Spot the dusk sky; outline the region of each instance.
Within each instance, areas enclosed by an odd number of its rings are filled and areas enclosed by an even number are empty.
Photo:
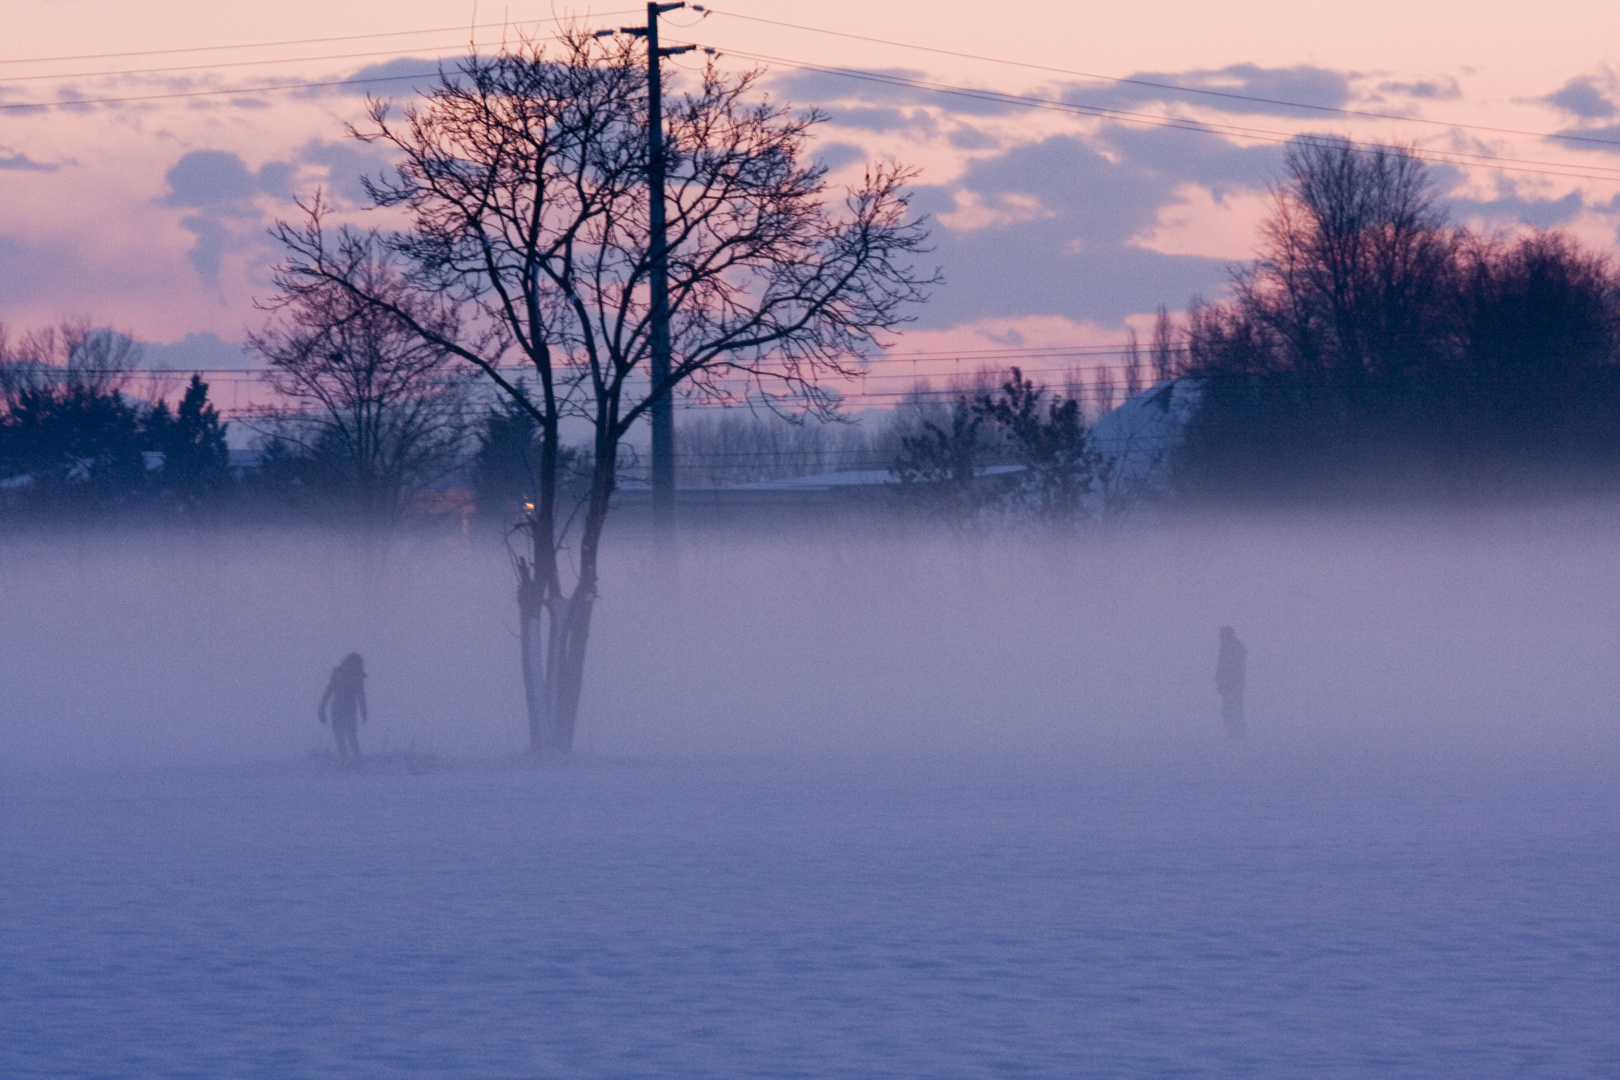
[[[1620,221],[1619,8],[1594,2],[1533,5],[1381,1],[1309,11],[1295,2],[1080,4],[724,0],[712,14],[671,13],[664,35],[718,48],[724,65],[765,64],[774,97],[827,111],[817,150],[842,181],[875,156],[918,165],[917,205],[935,216],[936,259],[948,280],[894,351],[902,354],[1068,347],[1120,342],[1128,325],[1144,331],[1157,304],[1181,309],[1192,294],[1220,296],[1227,261],[1248,257],[1287,136],[1304,131],[1334,132],[1482,162],[1436,166],[1457,218],[1491,229],[1565,226],[1595,248],[1612,248]],[[16,331],[77,314],[154,343],[153,358],[177,368],[248,363],[228,347],[264,318],[252,302],[270,292],[267,226],[322,184],[342,202],[358,199],[357,175],[387,162],[344,137],[343,122],[358,118],[365,90],[401,101],[410,82],[268,91],[269,85],[407,74],[464,56],[471,36],[485,52],[518,29],[549,34],[565,14],[594,27],[636,22],[641,7],[405,1],[226,5],[188,1],[51,0],[9,12],[0,94],[0,319]],[[1107,117],[850,78],[794,64],[879,71],[904,79],[1116,110]],[[65,108],[14,108],[25,103],[143,97]],[[1137,117],[1180,117],[1219,131],[1166,127]],[[1561,131],[1617,145],[1546,138]]]

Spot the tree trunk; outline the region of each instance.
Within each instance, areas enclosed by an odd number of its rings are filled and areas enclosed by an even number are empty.
[[[528,563],[520,563],[518,596],[522,668],[529,725],[531,751],[556,750],[566,753],[572,750],[583,683],[584,667],[594,596],[580,588],[572,598],[554,592],[549,597]]]

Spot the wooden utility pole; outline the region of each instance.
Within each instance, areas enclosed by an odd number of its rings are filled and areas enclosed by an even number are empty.
[[[667,261],[665,186],[666,170],[662,116],[660,59],[692,51],[696,46],[660,47],[658,36],[658,20],[660,13],[686,7],[684,0],[647,3],[646,27],[622,27],[620,32],[647,38],[649,119],[648,124],[649,251],[650,271],[650,366],[651,392],[658,395],[650,408],[651,436],[651,498],[655,527],[667,533],[673,530],[675,519],[676,474],[673,396],[669,384],[672,366]]]

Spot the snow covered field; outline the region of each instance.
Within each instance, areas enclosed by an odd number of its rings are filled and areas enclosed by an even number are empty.
[[[377,559],[302,539],[21,542],[0,549],[0,680],[0,1077],[1253,1077],[1608,1077],[1620,1073],[1620,595],[1611,519],[1526,517],[1490,521],[1182,525],[1053,547],[1028,540],[697,538],[683,552],[679,587],[656,588],[647,552],[623,545],[605,587],[579,753],[572,761],[524,761],[506,571],[491,550],[408,545]],[[360,736],[374,763],[359,775],[333,768],[312,711],[326,672],[351,647],[367,654],[375,721]],[[1250,648],[1250,743],[1222,741],[1211,689],[1216,625],[1233,622]],[[439,757],[423,775],[408,774],[397,751],[412,743]]]
[[[0,806],[0,854],[8,875],[0,910],[0,1074],[9,1077],[1163,1077],[1613,1077],[1620,1068],[1620,859],[1611,770],[1359,758],[1299,761],[1214,752],[1168,764],[1099,768],[1074,760],[970,765],[959,760],[836,763],[575,761],[562,766],[356,776],[310,767],[152,770],[97,780],[9,785]]]

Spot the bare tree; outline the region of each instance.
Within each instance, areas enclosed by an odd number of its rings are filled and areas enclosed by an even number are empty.
[[[1156,315],[1150,349],[1153,383],[1157,385],[1170,381],[1177,376],[1176,352],[1173,321],[1166,306],[1160,304]]]
[[[1620,420],[1620,278],[1612,261],[1557,233],[1528,234],[1511,241],[1481,236],[1447,221],[1422,160],[1399,148],[1361,146],[1323,136],[1306,136],[1291,147],[1256,263],[1234,268],[1235,294],[1223,304],[1195,303],[1188,316],[1186,372],[1199,377],[1200,405],[1177,458],[1184,490],[1287,493],[1289,497],[1434,493],[1472,498],[1513,487],[1545,493],[1548,484],[1612,482]]]
[[[889,468],[899,487],[900,494],[953,525],[971,520],[1000,496],[996,483],[984,478],[996,447],[989,437],[989,417],[963,392],[947,406],[937,401],[913,401],[912,416],[898,415],[896,420],[899,448]]]
[[[18,392],[48,388],[73,388],[97,395],[112,395],[126,388],[141,358],[142,346],[127,334],[107,328],[97,328],[87,319],[65,319],[58,323],[13,339],[6,327],[0,323],[0,392],[10,402]]]
[[[94,326],[87,320],[68,320],[14,339],[0,326],[0,478],[27,491],[27,501],[37,507],[101,513],[135,504],[146,487],[146,466],[142,454],[143,408],[123,393],[142,354],[139,344],[125,334]]]
[[[956,526],[995,517],[1008,521],[1035,520],[1057,525],[1074,524],[1086,516],[1087,498],[1110,478],[1106,462],[1093,450],[1079,393],[1053,394],[1013,366],[997,384],[989,372],[981,372],[973,395],[960,391],[947,408],[942,402],[911,401],[913,417],[896,416],[899,447],[890,468],[902,495]]]
[[[1262,228],[1261,258],[1236,275],[1236,304],[1256,320],[1282,353],[1261,364],[1261,370],[1276,364],[1311,375],[1352,401],[1365,396],[1387,378],[1400,378],[1427,341],[1442,335],[1450,313],[1450,274],[1459,238],[1436,205],[1431,181],[1421,160],[1400,148],[1359,146],[1343,140],[1313,136],[1290,146],[1286,159],[1287,180],[1274,191],[1273,213]]]
[[[1100,365],[1094,369],[1091,391],[1095,417],[1099,419],[1111,412],[1116,407],[1117,389],[1112,366]]]
[[[256,422],[280,446],[282,466],[295,474],[302,495],[316,498],[322,510],[350,516],[365,527],[384,527],[398,520],[410,498],[461,465],[466,435],[467,378],[453,369],[447,350],[422,336],[413,323],[434,326],[440,334],[455,332],[453,319],[417,305],[385,248],[377,245],[350,269],[360,293],[327,282],[294,291],[274,305],[278,317],[248,343],[270,363],[265,379],[290,404],[261,410]],[[364,299],[364,295],[385,298],[408,316]]]
[[[602,42],[581,31],[566,36],[553,54],[530,41],[491,57],[464,60],[399,120],[379,101],[354,137],[387,146],[400,162],[390,176],[366,183],[374,205],[402,214],[409,227],[390,233],[329,228],[329,209],[317,196],[302,223],[277,226],[288,256],[277,272],[283,302],[332,289],[407,326],[423,342],[472,364],[533,418],[541,430],[537,498],[522,524],[529,550],[516,558],[522,660],[532,748],[572,748],[598,573],[599,544],[617,482],[620,444],[656,402],[680,388],[709,399],[734,400],[751,393],[827,413],[835,404],[821,377],[849,372],[934,277],[911,265],[927,238],[904,193],[908,170],[879,166],[834,210],[822,169],[804,161],[809,128],[821,118],[756,99],[757,73],[727,77],[710,65],[694,89],[666,106],[667,192],[668,256],[673,364],[668,379],[653,386],[647,376],[651,337],[646,55],[638,41]],[[560,505],[563,422],[584,419],[591,433],[589,488],[579,515]],[[409,293],[377,289],[363,272],[378,248],[400,259]],[[531,373],[532,383],[513,378],[509,357]]]
[[[1135,398],[1143,388],[1143,360],[1136,330],[1132,328],[1129,330],[1124,369],[1124,390],[1126,399]]]
[[[718,486],[840,471],[887,468],[893,455],[886,434],[859,422],[818,423],[805,417],[785,416],[768,409],[724,408],[689,412],[679,427],[681,475],[691,483]]]

